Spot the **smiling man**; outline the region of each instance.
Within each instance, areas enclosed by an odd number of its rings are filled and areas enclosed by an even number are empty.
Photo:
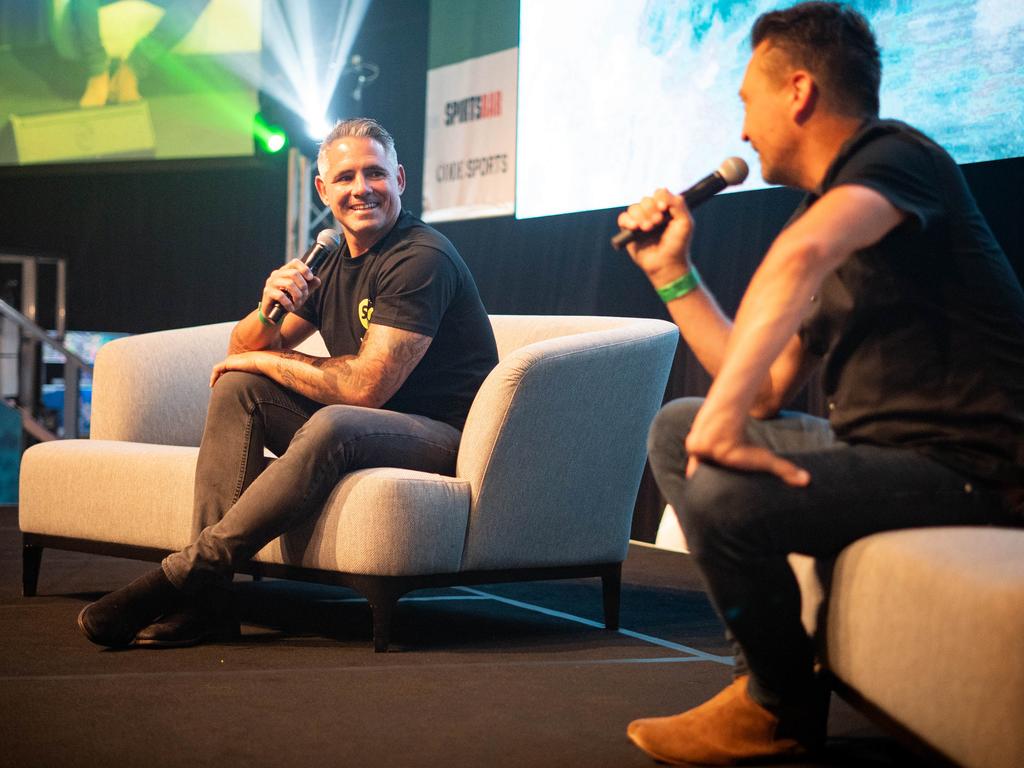
[[[257,308],[233,328],[228,355],[211,373],[212,393],[196,470],[193,543],[163,560],[162,567],[84,608],[78,625],[90,640],[102,646],[174,647],[237,634],[239,626],[226,609],[226,589],[237,564],[248,559],[272,539],[315,515],[345,472],[382,465],[452,475],[462,429],[476,391],[497,360],[494,336],[472,276],[451,242],[401,208],[406,176],[389,133],[373,119],[361,118],[339,122],[323,142],[318,159],[317,191],[343,229],[344,243],[315,274],[296,259],[269,274]],[[317,331],[322,335],[330,356],[321,359],[293,351],[293,347]],[[274,301],[289,312],[276,325],[266,317]],[[280,457],[267,467],[264,448]]]
[[[765,180],[803,189],[807,196],[766,254],[745,292],[734,323],[726,317],[689,263],[692,220],[682,198],[662,189],[624,211],[618,225],[643,234],[629,252],[661,295],[687,343],[713,378],[706,400],[674,400],[659,413],[649,436],[650,461],[658,484],[680,517],[689,547],[736,648],[735,680],[713,700],[678,715],[637,720],[629,725],[628,736],[651,756],[669,763],[723,765],[804,753],[824,742],[828,693],[814,672],[814,649],[801,624],[800,591],[786,557],[792,551],[827,559],[857,538],[888,529],[936,525],[1024,524],[1024,293],[954,162],[938,145],[905,123],[879,119],[880,54],[865,18],[837,3],[810,2],[760,16],[751,34],[753,52],[739,93],[746,107],[742,136],[759,154]],[[829,420],[779,411],[820,367]]]
[[[342,224],[350,255],[359,256],[371,247],[380,236],[380,232],[394,224],[401,212],[400,196],[405,190],[405,170],[399,163],[393,144],[371,136],[346,133],[352,130],[342,123],[324,141],[317,160],[319,174],[315,180],[317,190],[324,204],[330,206],[337,220]]]

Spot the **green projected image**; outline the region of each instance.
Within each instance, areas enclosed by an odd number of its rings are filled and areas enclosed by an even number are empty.
[[[189,158],[251,155],[254,150],[254,119],[259,109],[258,92],[247,75],[260,69],[263,0],[0,0],[0,166],[89,161]]]

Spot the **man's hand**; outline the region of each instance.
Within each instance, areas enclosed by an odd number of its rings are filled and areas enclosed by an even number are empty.
[[[646,233],[650,233],[667,220],[667,225],[663,231],[647,236],[641,235],[626,248],[630,256],[657,288],[685,274],[690,268],[688,259],[693,223],[682,196],[672,194],[666,188],[661,188],[620,214],[617,221],[620,228]]]
[[[258,363],[262,357],[266,357],[265,353],[258,351],[232,354],[214,366],[211,373],[210,386],[212,388],[220,376],[229,371],[240,371],[252,373],[261,373]]]
[[[261,300],[261,307],[266,315],[275,300],[288,312],[294,312],[304,304],[314,290],[320,286],[321,281],[300,259],[294,259],[271,273],[266,281]]]
[[[767,449],[747,442],[744,431],[745,415],[709,410],[706,403],[700,410],[684,443],[689,457],[686,473],[687,478],[692,478],[701,460],[737,470],[755,472],[766,472],[776,475],[788,485],[799,487],[809,485],[810,476],[807,471],[776,455]]]

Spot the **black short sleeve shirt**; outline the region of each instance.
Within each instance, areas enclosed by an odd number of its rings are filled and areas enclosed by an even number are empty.
[[[908,217],[879,243],[855,253],[823,282],[800,334],[806,350],[824,358],[823,381],[832,427],[843,441],[914,448],[972,477],[1002,485],[1024,485],[1024,293],[1006,258],[981,215],[957,165],[947,153],[913,128],[895,121],[871,121],[843,147],[827,173],[820,190],[807,196],[797,216],[830,189],[847,183],[872,188]]]
[[[426,354],[385,408],[435,418],[461,429],[480,384],[498,360],[492,329],[472,275],[454,246],[446,237],[403,210],[393,229],[367,252],[352,259],[345,245],[320,267],[321,286],[297,313],[319,329],[331,356],[357,355],[368,325],[374,323],[422,334],[433,338]]]

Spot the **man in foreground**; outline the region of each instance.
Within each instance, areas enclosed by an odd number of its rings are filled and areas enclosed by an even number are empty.
[[[666,405],[653,424],[649,443],[651,464],[659,485],[677,513],[710,595],[736,646],[735,682],[709,702],[679,715],[633,721],[627,734],[642,750],[664,762],[720,765],[798,754],[822,745],[829,694],[815,674],[813,646],[800,621],[800,591],[785,556],[792,551],[828,558],[856,539],[886,529],[949,524],[1020,524],[1024,461],[1024,294],[952,159],[932,141],[903,123],[877,119],[881,59],[872,32],[861,15],[838,4],[811,2],[761,16],[752,30],[753,53],[739,94],[745,105],[743,136],[759,154],[765,181],[802,188],[808,196],[770,248],[748,287],[733,324],[725,317],[689,262],[692,221],[682,199],[662,189],[622,213],[619,225],[645,234],[629,251],[660,294],[698,359],[715,379],[705,401],[681,400]],[[779,412],[819,365],[828,406],[829,421]]]
[[[452,243],[400,207],[406,179],[389,133],[372,119],[355,119],[338,123],[320,147],[316,187],[343,229],[344,242],[315,275],[297,259],[270,273],[257,308],[233,328],[228,356],[211,373],[212,394],[197,463],[193,544],[163,560],[162,567],[84,608],[78,625],[91,641],[104,646],[173,647],[238,633],[238,625],[225,609],[224,591],[236,567],[273,539],[317,513],[341,476],[364,467],[391,466],[452,475],[462,428],[475,393],[497,359],[494,337],[473,278]],[[331,357],[317,359],[291,349],[319,329]],[[267,316],[276,301],[289,313],[276,325]],[[266,467],[264,447],[280,457]]]

